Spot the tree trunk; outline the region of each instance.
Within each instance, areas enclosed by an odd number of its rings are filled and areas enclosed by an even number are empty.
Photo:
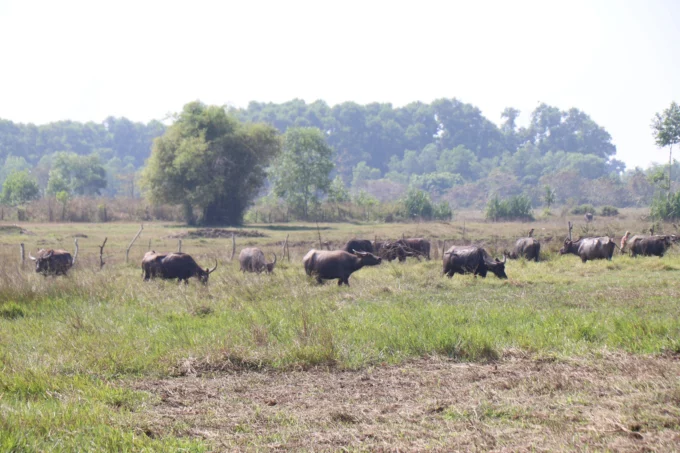
[[[671,197],[672,183],[672,177],[671,179],[672,171],[672,144],[670,145],[669,154],[669,181],[668,196],[668,200],[669,202]]]

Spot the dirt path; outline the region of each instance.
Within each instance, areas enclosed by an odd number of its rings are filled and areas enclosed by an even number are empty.
[[[452,451],[538,451],[593,450],[633,451],[680,451],[680,360],[676,357],[610,355],[597,358],[581,358],[565,361],[536,360],[524,357],[511,357],[494,364],[461,364],[438,358],[423,359],[399,366],[379,367],[361,371],[237,372],[208,377],[187,376],[178,378],[135,382],[132,387],[157,395],[156,401],[138,415],[140,428],[150,435],[162,435],[167,432],[203,438],[217,450],[342,450],[403,451],[439,450]]]

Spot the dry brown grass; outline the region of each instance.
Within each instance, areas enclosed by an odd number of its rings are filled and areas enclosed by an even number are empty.
[[[400,366],[386,366],[351,372],[321,370],[290,372],[236,372],[207,377],[190,376],[172,379],[134,381],[129,383],[132,388],[149,392],[158,398],[136,417],[135,423],[158,436],[170,433],[199,438],[209,442],[217,450],[322,450],[419,451],[428,449],[445,451],[569,451],[573,450],[644,451],[676,451],[680,449],[680,360],[670,356],[633,356],[619,353],[560,361],[530,358],[518,353],[516,357],[489,364],[461,364],[435,357],[417,360]]]

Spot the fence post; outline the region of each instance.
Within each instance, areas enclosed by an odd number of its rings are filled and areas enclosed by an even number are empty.
[[[105,263],[104,264],[103,257],[103,250],[107,241],[107,236],[104,240],[102,245],[100,247],[99,245],[100,251],[99,255],[100,263],[100,270],[102,269]]]
[[[20,246],[20,250],[21,266],[22,270],[24,268],[25,260],[25,248],[24,243],[21,243]]]
[[[129,252],[131,248],[134,243],[138,238],[141,234],[143,229],[143,224],[141,224],[139,230],[132,240],[128,246],[126,250],[126,258],[125,262],[128,263],[129,256]]]
[[[182,240],[180,239],[178,239],[178,253],[181,253],[182,251]]]
[[[235,238],[235,233],[232,232],[232,251],[230,259],[232,262],[235,254],[236,243]]]

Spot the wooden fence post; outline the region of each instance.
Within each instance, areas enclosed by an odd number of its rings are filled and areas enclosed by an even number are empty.
[[[282,248],[282,257],[285,257],[288,243],[288,239],[289,235],[287,233],[287,235]],[[288,253],[288,261],[290,261],[290,257]]]
[[[139,230],[132,240],[128,246],[126,250],[126,260],[125,262],[127,263],[129,259],[129,252],[131,248],[134,243],[138,238],[141,234],[143,229],[143,224],[141,224]]]
[[[21,243],[20,246],[20,250],[21,266],[22,270],[24,268],[25,260],[25,248],[24,243]]]
[[[230,259],[232,262],[235,255],[236,243],[235,237],[235,233],[232,233],[232,251]]]
[[[103,252],[105,245],[107,241],[107,237],[106,237],[103,242],[101,246],[99,246],[100,252],[99,251],[100,266],[100,270],[102,269],[105,263],[104,264],[103,257]]]

